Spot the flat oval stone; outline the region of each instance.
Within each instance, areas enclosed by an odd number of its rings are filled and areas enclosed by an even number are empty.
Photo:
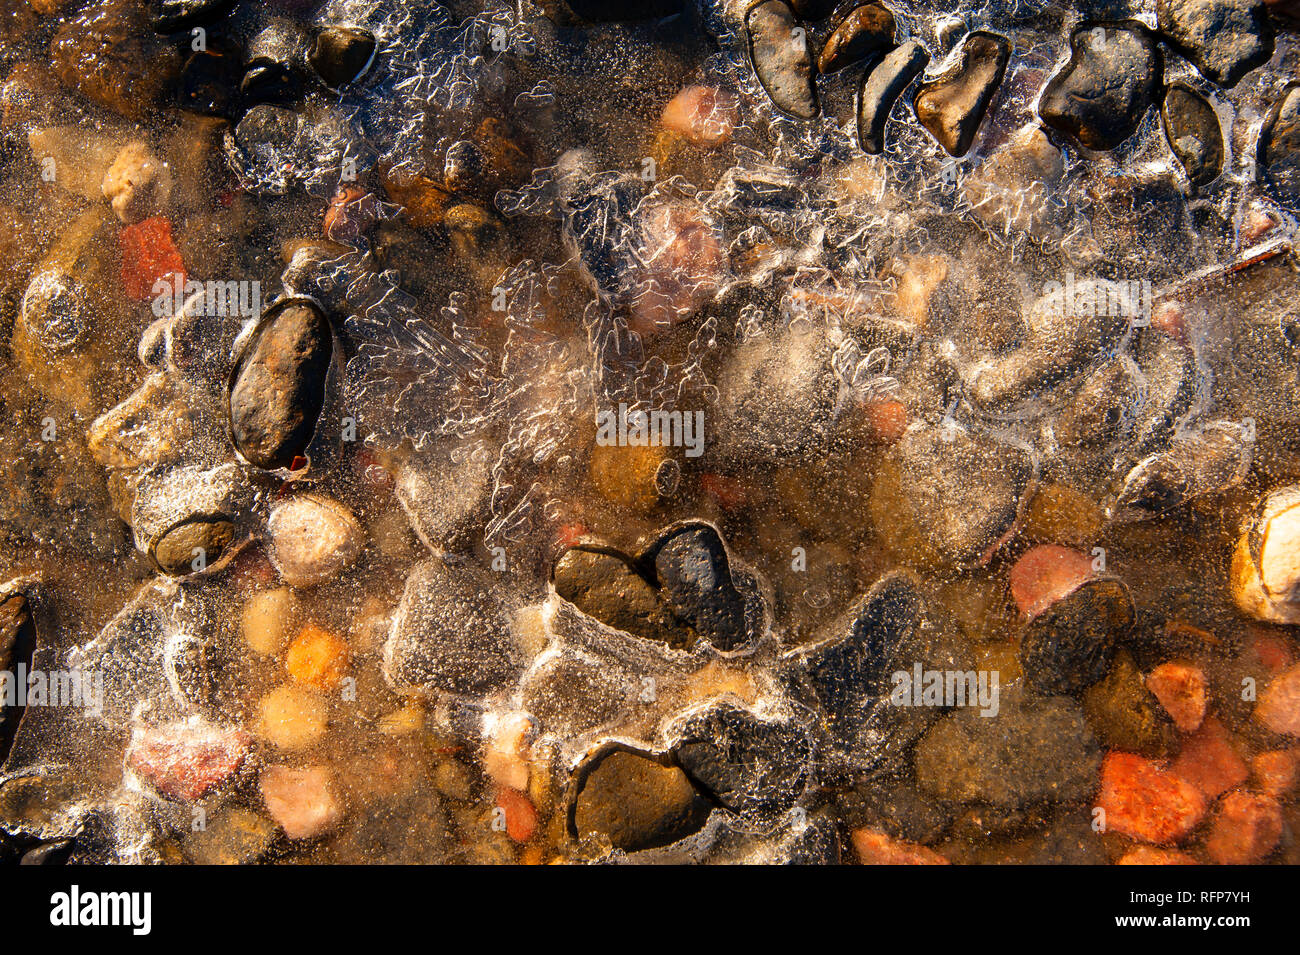
[[[1216,179],[1222,171],[1224,154],[1223,136],[1217,114],[1207,100],[1188,86],[1180,84],[1170,87],[1165,96],[1161,112],[1163,127],[1171,148],[1186,172],[1189,180],[1194,186],[1201,187]]]
[[[1071,58],[1064,68],[1048,82],[1039,105],[1039,113],[1044,122],[1090,149],[1111,150],[1133,134],[1149,106],[1154,102],[1161,83],[1162,59],[1147,29],[1135,20],[1112,25],[1086,25],[1075,30],[1071,36]]]
[[[1266,177],[1283,192],[1293,196],[1300,195],[1300,84],[1292,84],[1285,89],[1270,112],[1260,136],[1257,159]]]
[[[960,156],[969,151],[980,123],[1004,74],[1010,54],[1010,46],[1006,38],[983,32],[971,33],[963,44],[960,63],[956,68],[937,78],[921,85],[914,98],[913,103],[918,120],[951,156]]]
[[[1115,651],[1117,639],[1133,627],[1135,616],[1134,604],[1123,584],[1116,580],[1104,578],[1088,581],[1029,621],[1021,638],[1020,658],[1027,685],[1034,690],[1046,694],[1077,695],[1106,675]]]
[[[171,576],[181,576],[197,572],[221,560],[235,538],[236,528],[232,520],[218,516],[204,516],[190,519],[164,532],[154,545],[150,556],[161,571]]]
[[[711,809],[710,803],[695,789],[686,773],[666,760],[619,744],[609,744],[590,756],[575,773],[568,819],[569,834],[575,838],[606,838],[614,848],[630,852],[665,846],[691,835],[703,827]]]
[[[904,90],[924,69],[930,58],[928,53],[919,41],[909,40],[885,56],[880,63],[864,75],[858,102],[858,130],[860,147],[868,154],[880,154],[884,148],[884,132],[892,107]]]
[[[333,340],[328,319],[312,302],[302,299],[290,299],[276,305],[265,315],[236,365],[230,390],[230,424],[232,440],[239,453],[253,465],[270,470],[290,467],[307,449],[325,399],[326,381],[332,358]]]
[[[893,43],[895,30],[894,15],[880,3],[867,2],[854,9],[838,24],[824,43],[818,62],[818,68],[823,75],[837,71],[886,49]]]
[[[745,19],[751,57],[758,79],[778,109],[796,118],[812,119],[819,113],[813,74],[813,64],[806,33],[789,5],[781,0],[766,0],[751,9]]]
[[[1264,0],[1157,0],[1156,10],[1159,29],[1172,45],[1191,60],[1205,77],[1218,85],[1229,88],[1235,86],[1245,74],[1267,62],[1272,55],[1274,47],[1273,28],[1267,16]]]

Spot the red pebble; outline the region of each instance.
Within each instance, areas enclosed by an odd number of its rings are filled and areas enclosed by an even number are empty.
[[[1157,762],[1135,754],[1111,751],[1102,763],[1099,805],[1104,811],[1106,829],[1138,840],[1158,844],[1168,844],[1178,842],[1194,829],[1206,811],[1206,800],[1195,787]]]
[[[1276,846],[1281,836],[1283,826],[1282,807],[1274,797],[1242,791],[1235,791],[1225,796],[1218,806],[1206,844],[1206,852],[1214,862],[1226,865],[1256,864],[1263,861]]]
[[[1260,695],[1254,717],[1275,733],[1300,737],[1300,665],[1295,665],[1275,676]]]
[[[949,865],[950,861],[938,853],[922,845],[894,838],[882,832],[865,828],[854,831],[851,835],[851,840],[857,854],[859,863],[865,865]]]
[[[146,728],[136,732],[127,759],[128,765],[155,786],[160,793],[171,798],[189,801],[198,800],[233,776],[250,753],[250,737],[240,730],[198,723],[181,723],[168,726]]]
[[[1252,761],[1252,775],[1255,788],[1264,794],[1280,798],[1289,793],[1295,786],[1300,773],[1300,758],[1295,750],[1274,750],[1257,754]]]
[[[1054,544],[1043,544],[1031,548],[1010,568],[1009,581],[1012,595],[1021,613],[1031,617],[1045,609],[1057,600],[1074,591],[1093,574],[1091,557],[1075,550]]]
[[[862,407],[867,429],[872,439],[879,443],[892,444],[900,440],[907,428],[908,422],[908,415],[905,405],[896,399],[879,399],[864,403]]]
[[[1118,860],[1117,865],[1195,865],[1199,864],[1195,858],[1188,854],[1175,849],[1165,849],[1149,846],[1136,846]]]
[[[1245,782],[1249,774],[1248,767],[1237,751],[1222,724],[1213,717],[1207,717],[1197,731],[1186,738],[1181,751],[1171,766],[1172,771],[1197,789],[1207,801],[1212,801],[1225,792]]]
[[[127,295],[132,301],[147,302],[156,295],[155,284],[160,280],[174,281],[173,276],[178,275],[183,286],[186,273],[183,260],[173,240],[170,221],[162,217],[153,217],[122,229],[119,240],[122,256],[122,284]]]
[[[1295,663],[1294,654],[1290,643],[1286,638],[1274,633],[1261,630],[1252,634],[1248,643],[1248,650],[1272,676]]]
[[[744,484],[735,478],[712,472],[705,472],[700,475],[700,482],[701,490],[716,501],[722,509],[730,511],[745,505],[747,497]]]
[[[522,844],[530,841],[538,828],[538,818],[535,808],[526,795],[514,789],[503,787],[498,791],[496,804],[505,814],[506,832],[514,842]]]
[[[1172,661],[1157,666],[1147,677],[1146,685],[1159,701],[1181,732],[1188,733],[1196,732],[1205,717],[1207,705],[1207,681],[1201,669],[1188,663]]]

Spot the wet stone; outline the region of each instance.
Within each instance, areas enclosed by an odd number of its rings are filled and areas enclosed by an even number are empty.
[[[432,560],[416,566],[407,579],[403,596],[394,614],[384,653],[384,677],[396,689],[434,689],[467,696],[480,696],[515,682],[523,668],[520,650],[514,637],[506,596],[489,573],[465,567],[453,568]]]
[[[1236,85],[1245,74],[1267,62],[1273,51],[1273,32],[1263,0],[1158,0],[1156,8],[1159,30],[1177,49],[1189,58],[1206,78],[1221,86],[1230,88]]]
[[[791,723],[759,718],[748,711],[729,703],[722,703],[689,718],[679,731],[681,737],[672,749],[677,762],[698,787],[725,808],[735,813],[768,815],[786,812],[800,796],[808,781],[811,745],[806,735]]]
[[[818,69],[823,74],[832,73],[879,53],[892,45],[894,38],[894,15],[880,3],[869,2],[856,7],[844,17],[825,41],[818,60]]]
[[[735,586],[725,545],[717,531],[710,526],[686,527],[660,542],[646,557],[653,560],[657,580],[664,600],[672,613],[719,650],[733,650],[748,639],[744,599]]]
[[[1086,148],[1105,151],[1114,148],[1134,133],[1147,109],[1155,101],[1161,81],[1162,59],[1146,28],[1136,22],[1126,21],[1122,23],[1079,27],[1071,36],[1071,58],[1062,71],[1055,75],[1044,90],[1039,107],[1040,116],[1051,127],[1073,138]]]
[[[1288,87],[1282,91],[1269,114],[1260,136],[1258,151],[1258,160],[1267,179],[1281,191],[1291,197],[1300,196],[1300,83]]]
[[[219,518],[205,518],[199,517],[167,530],[153,546],[151,557],[162,572],[171,575],[185,575],[198,569],[200,561],[216,563],[223,558],[236,537],[236,527],[232,521]]]
[[[1174,727],[1160,712],[1156,699],[1146,687],[1141,674],[1128,650],[1122,649],[1117,652],[1105,677],[1087,689],[1083,697],[1083,705],[1088,724],[1104,747],[1154,757],[1165,755],[1170,751],[1176,738]]]
[[[580,547],[567,550],[556,564],[552,580],[557,594],[591,617],[617,629],[651,640],[662,640],[680,649],[685,649],[694,643],[694,634],[683,628],[675,627],[654,586],[636,571],[630,559],[620,555]]]
[[[259,102],[287,100],[296,97],[301,87],[301,77],[298,63],[307,39],[301,29],[291,21],[276,17],[250,40],[246,53],[244,74],[240,84],[240,93],[250,101]]]
[[[941,719],[917,745],[915,756],[916,776],[922,789],[945,801],[965,803],[985,803],[997,806],[1017,806],[1040,801],[1071,801],[1088,797],[1094,790],[1102,754],[1077,703],[1066,698],[1056,697],[1030,701],[1015,700],[1010,693],[1003,693],[997,718],[983,718],[977,709],[965,708]]]
[[[233,5],[233,0],[154,0],[150,3],[152,24],[158,32],[171,32],[214,19],[223,14]]]
[[[800,25],[789,5],[781,0],[765,0],[749,10],[745,19],[752,62],[760,82],[778,109],[800,119],[812,119],[818,114],[818,107],[813,75],[812,55],[805,34],[801,36],[795,32]]]
[[[859,143],[864,152],[875,155],[883,152],[885,127],[894,103],[913,80],[919,75],[929,61],[929,54],[918,40],[909,40],[885,56],[881,62],[864,75],[859,97],[858,116]]]
[[[963,156],[969,151],[981,121],[1005,72],[1010,52],[1010,45],[1005,38],[984,32],[971,33],[963,44],[960,63],[957,67],[944,75],[921,84],[914,97],[913,104],[918,120],[951,156]]]
[[[376,40],[373,34],[363,28],[339,25],[326,27],[317,35],[308,56],[308,61],[312,68],[329,87],[336,88],[348,85],[360,79],[369,67],[376,51]]]
[[[1170,87],[1166,93],[1161,112],[1164,130],[1171,148],[1186,172],[1190,182],[1197,187],[1205,186],[1219,176],[1223,169],[1224,151],[1223,135],[1217,115],[1208,101],[1189,87],[1180,84]]]
[[[333,343],[329,322],[315,305],[304,300],[286,300],[266,313],[243,351],[232,378],[229,401],[231,436],[236,448],[251,464],[270,470],[288,468],[307,450],[325,399],[326,379],[332,361]]]
[[[1053,604],[1028,623],[1021,637],[1020,659],[1028,686],[1038,693],[1075,695],[1102,678],[1110,665],[1117,640],[1132,628],[1136,616],[1132,600],[1122,582],[1110,579],[1100,579],[1087,582]]]
[[[710,804],[694,787],[683,770],[653,756],[614,744],[601,749],[587,759],[575,773],[567,824],[570,835],[577,839],[607,839],[613,848],[630,852],[667,846],[702,829],[711,809]]]

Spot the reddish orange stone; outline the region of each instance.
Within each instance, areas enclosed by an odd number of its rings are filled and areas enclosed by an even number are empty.
[[[905,405],[896,399],[882,399],[863,403],[862,409],[868,433],[875,442],[891,445],[901,439],[908,425],[908,415]]]
[[[1175,661],[1161,664],[1146,679],[1147,686],[1156,697],[1177,726],[1184,733],[1194,733],[1200,726],[1206,714],[1207,700],[1207,681],[1201,669],[1190,664]]]
[[[1294,788],[1300,773],[1300,758],[1294,750],[1275,750],[1258,754],[1252,761],[1252,776],[1256,789],[1262,793],[1279,798],[1286,795]]]
[[[526,795],[514,789],[503,787],[498,791],[496,804],[505,814],[506,833],[516,843],[525,843],[532,839],[538,827],[538,818],[535,808]]]
[[[122,256],[122,269],[121,276],[124,290],[130,299],[137,302],[144,302],[156,297],[155,284],[160,280],[174,281],[176,275],[183,286],[186,274],[183,260],[173,240],[170,221],[162,217],[153,217],[122,229],[119,240]]]
[[[1101,785],[1098,804],[1104,810],[1107,829],[1145,842],[1167,844],[1178,842],[1194,829],[1206,811],[1206,800],[1193,785],[1155,761],[1133,754],[1111,751],[1104,759],[1101,772]]]
[[[949,865],[949,861],[938,853],[924,846],[903,840],[893,838],[882,832],[865,828],[854,831],[851,835],[851,840],[857,854],[859,863],[865,865]]]
[[[1225,792],[1245,782],[1249,774],[1248,767],[1236,750],[1221,723],[1213,717],[1206,717],[1198,731],[1186,738],[1182,749],[1171,768],[1173,772],[1196,788],[1207,801],[1212,801]]]
[[[1274,797],[1237,790],[1225,796],[1216,811],[1210,835],[1206,843],[1206,850],[1211,859],[1217,863],[1227,865],[1255,864],[1263,861],[1276,846],[1281,836],[1283,824],[1281,805]]]
[[[726,510],[733,510],[744,505],[747,498],[744,485],[734,478],[713,472],[706,472],[700,475],[700,486],[704,493],[718,502],[719,506]]]
[[[1071,593],[1092,575],[1092,561],[1090,557],[1073,549],[1054,544],[1043,544],[1031,548],[1012,567],[1009,576],[1011,593],[1021,613],[1031,617],[1039,613],[1057,600]]]
[[[1172,849],[1165,849],[1149,846],[1136,846],[1118,860],[1117,865],[1195,865],[1199,864],[1195,858],[1184,852]]]

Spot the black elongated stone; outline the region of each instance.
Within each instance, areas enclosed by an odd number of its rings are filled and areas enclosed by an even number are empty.
[[[884,57],[880,63],[864,75],[859,95],[857,120],[860,147],[868,154],[880,154],[884,148],[884,135],[889,115],[895,102],[907,87],[921,72],[929,61],[929,54],[918,40],[909,40]]]

